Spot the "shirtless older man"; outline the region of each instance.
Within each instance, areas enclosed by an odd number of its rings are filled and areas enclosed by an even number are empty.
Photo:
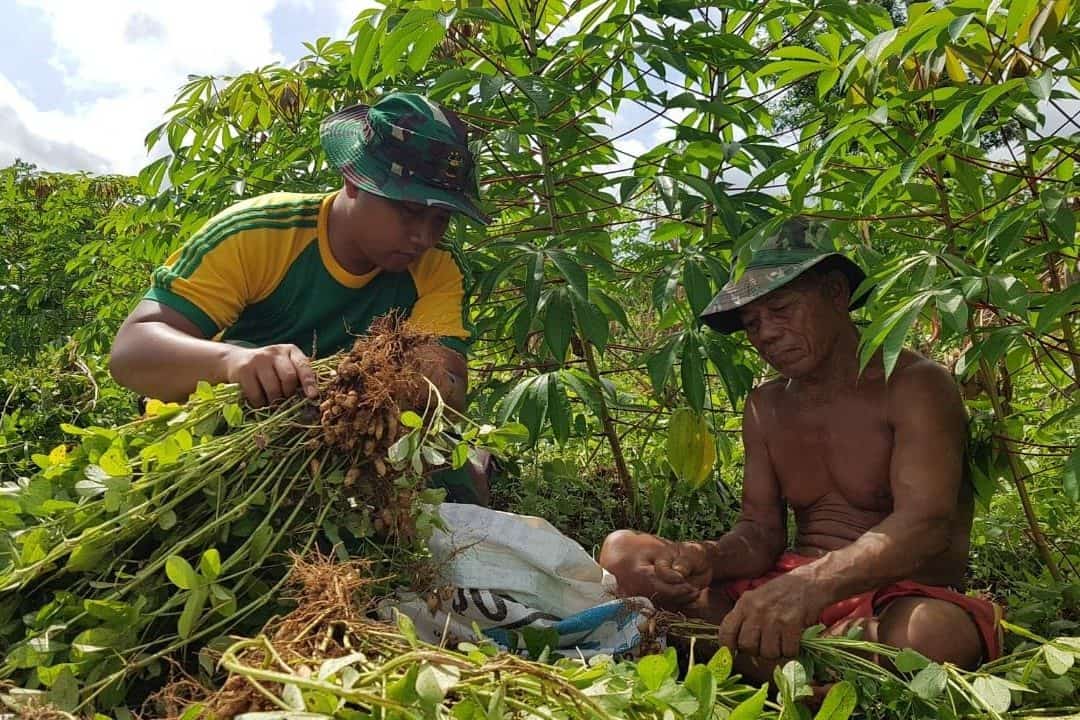
[[[959,392],[946,368],[913,352],[902,351],[888,379],[879,354],[860,375],[857,354],[859,334],[849,315],[852,292],[865,277],[860,267],[842,255],[814,248],[814,237],[824,229],[797,219],[786,222],[752,258],[744,275],[719,293],[701,318],[724,334],[745,330],[752,345],[781,377],[757,387],[746,400],[743,422],[745,469],[741,517],[733,528],[717,540],[681,543],[623,529],[607,537],[599,562],[617,577],[621,594],[649,596],[662,607],[719,622],[721,643],[766,660],[796,656],[802,630],[821,621],[839,633],[858,620],[864,637],[898,647],[910,647],[935,660],[971,667],[1000,653],[996,605],[956,592],[964,583],[973,510],[972,490],[964,478],[966,418]],[[786,505],[793,507],[797,528],[793,552],[787,551]]]

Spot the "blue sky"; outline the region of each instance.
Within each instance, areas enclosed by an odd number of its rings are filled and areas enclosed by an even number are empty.
[[[359,0],[124,0],[0,0],[0,167],[10,164],[16,156],[50,170],[136,173],[148,160],[141,139],[158,122],[188,73],[229,73],[276,61],[290,63],[306,52],[301,44],[322,35],[343,37],[356,13],[369,3]]]

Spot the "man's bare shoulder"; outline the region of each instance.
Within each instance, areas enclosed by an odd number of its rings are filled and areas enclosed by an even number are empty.
[[[769,418],[776,416],[787,381],[783,378],[777,378],[761,384],[751,390],[746,400],[744,415],[744,429],[755,428],[763,432],[769,425]]]
[[[914,351],[904,350],[901,355],[894,370],[887,383],[890,402],[890,415],[910,407],[936,408],[942,411],[962,417],[964,413],[962,400],[958,386],[951,373],[945,366]]]
[[[747,403],[752,404],[757,407],[763,409],[776,403],[780,400],[789,381],[786,378],[778,377],[760,384],[751,390],[747,398]]]

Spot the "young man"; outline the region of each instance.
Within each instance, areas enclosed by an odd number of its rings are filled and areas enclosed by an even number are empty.
[[[813,247],[806,223],[795,219],[754,254],[744,274],[721,291],[701,318],[725,334],[744,330],[760,356],[782,376],[755,389],[746,401],[743,425],[745,468],[741,517],[733,529],[715,541],[677,542],[624,530],[607,537],[599,561],[617,577],[621,593],[652,597],[660,606],[702,616],[721,625],[720,641],[747,654],[740,670],[767,680],[771,661],[796,656],[802,630],[821,621],[838,634],[858,623],[868,639],[916,650],[933,659],[970,667],[1001,652],[995,605],[962,595],[973,511],[972,490],[964,478],[965,412],[957,387],[947,369],[911,351],[902,351],[891,376],[886,378],[880,355],[860,374],[857,351],[860,336],[849,316],[852,292],[865,278],[863,271],[845,256]],[[797,525],[793,552],[787,552],[786,506],[793,508]]]
[[[454,211],[485,224],[489,221],[478,206],[474,163],[464,125],[456,115],[415,94],[394,93],[369,106],[357,105],[328,116],[321,125],[321,142],[330,161],[344,176],[344,189],[325,195],[275,193],[241,201],[210,220],[154,273],[150,290],[120,328],[113,345],[109,368],[118,382],[140,393],[165,400],[184,400],[200,380],[237,383],[251,406],[267,405],[301,390],[310,398],[318,394],[308,355],[325,356],[350,346],[354,335],[363,333],[374,318],[396,309],[408,315],[410,323],[442,336],[445,352],[429,374],[449,405],[463,410],[467,380],[464,354],[469,336],[465,320],[464,273],[449,250],[438,248]]]

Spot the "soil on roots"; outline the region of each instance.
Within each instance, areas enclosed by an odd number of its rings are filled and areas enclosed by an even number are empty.
[[[418,487],[402,487],[393,481],[401,475],[386,461],[388,450],[407,430],[401,425],[401,414],[410,410],[424,415],[437,400],[428,378],[437,375],[444,350],[436,335],[415,329],[397,312],[375,319],[366,334],[357,338],[351,350],[344,354],[324,388],[320,411],[321,436],[317,441],[336,454],[350,458],[342,489],[347,499],[352,498],[373,510],[371,519],[376,533],[382,537],[395,537],[404,542],[410,542],[414,533],[412,514]]]
[[[290,553],[293,565],[289,578],[289,598],[297,603],[297,608],[283,616],[271,619],[262,630],[272,652],[259,649],[247,650],[240,655],[239,660],[249,667],[269,667],[278,671],[287,670],[301,674],[316,671],[323,661],[356,651],[351,640],[355,635],[354,628],[373,623],[364,616],[372,601],[367,590],[375,581],[371,578],[369,562],[357,559],[342,563],[316,551],[305,558]],[[276,709],[274,705],[243,676],[233,675],[216,691],[209,690],[189,676],[177,671],[172,681],[149,699],[143,709],[145,716],[176,720],[194,703],[202,704],[209,716],[223,720],[242,713]]]

